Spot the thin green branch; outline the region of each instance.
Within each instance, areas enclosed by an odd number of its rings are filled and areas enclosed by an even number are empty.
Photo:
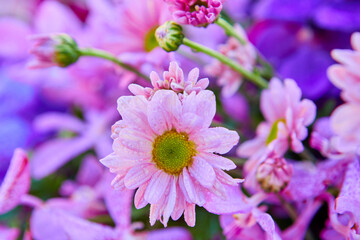
[[[130,65],[125,63],[121,61],[115,56],[105,51],[99,49],[89,48],[83,48],[78,50],[81,56],[85,56],[96,57],[108,60],[114,63],[127,70],[128,71],[132,72],[138,76],[148,81],[150,81],[149,77],[145,75],[140,72],[135,68]]]
[[[260,76],[246,70],[243,67],[224,55],[216,51],[197,43],[190,40],[186,38],[183,39],[183,44],[187,46],[196,51],[202,52],[206,54],[215,58],[221,62],[232,68],[233,70],[237,72],[250,81],[262,88],[267,88],[268,86],[268,82]]]

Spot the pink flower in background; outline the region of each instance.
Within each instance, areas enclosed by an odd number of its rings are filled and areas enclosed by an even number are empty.
[[[280,156],[284,154],[289,148],[298,153],[303,151],[304,147],[301,141],[305,139],[308,134],[307,127],[314,121],[316,113],[316,107],[314,103],[307,99],[301,100],[301,91],[294,80],[286,79],[283,84],[278,78],[274,78],[270,81],[269,88],[263,91],[261,95],[260,104],[261,111],[265,117],[265,121],[260,124],[257,129],[257,134],[256,138],[245,142],[238,149],[238,155],[247,157],[256,156],[255,158],[259,159],[261,155],[265,152],[267,147],[271,148]]]
[[[360,72],[359,68],[360,60],[360,32],[352,33],[351,40],[351,44],[354,50],[343,50],[337,49],[332,51],[331,54],[334,59],[341,64],[335,64],[328,68],[328,74],[329,78],[334,85],[342,90],[341,95],[344,101],[351,102],[355,102],[360,105]]]
[[[34,122],[35,128],[40,132],[45,133],[53,131],[57,131],[59,133],[67,133],[69,137],[58,137],[47,141],[37,147],[34,152],[31,163],[31,168],[32,176],[37,179],[43,178],[55,171],[73,158],[90,149],[93,147],[100,158],[105,156],[111,152],[111,140],[108,136],[110,126],[110,122],[114,120],[114,112],[110,110],[101,112],[97,111],[90,111],[84,112],[85,121],[69,114],[54,112],[48,112],[39,116]]]
[[[226,198],[225,186],[238,185],[238,180],[233,179],[222,170],[231,170],[236,167],[232,161],[217,155],[226,153],[231,150],[233,146],[237,144],[239,137],[237,133],[221,127],[209,128],[215,113],[215,96],[211,91],[203,90],[197,94],[193,92],[181,102],[178,96],[174,91],[166,90],[157,90],[150,101],[143,96],[120,97],[118,101],[118,109],[122,119],[113,126],[113,153],[100,161],[117,175],[112,184],[115,189],[138,189],[135,196],[135,206],[140,209],[150,203],[150,222],[152,226],[158,218],[166,226],[170,217],[176,221],[184,213],[185,220],[189,226],[195,226],[195,205],[203,206],[207,201],[209,195],[218,195]]]
[[[226,44],[220,45],[219,52],[233,60],[243,67],[245,69],[251,72],[256,62],[257,52],[255,48],[248,40],[245,32],[240,25],[236,25],[235,29],[237,32],[246,42],[245,44],[241,44],[236,38],[230,37]],[[233,70],[228,66],[216,60],[214,62],[206,66],[205,71],[209,74],[218,78],[217,81],[218,85],[222,86],[222,95],[225,97],[231,97],[239,88],[242,82],[242,76],[238,73]]]
[[[186,80],[184,79],[184,75],[182,70],[176,62],[171,62],[169,67],[169,71],[164,71],[162,80],[156,72],[151,72],[150,77],[153,88],[145,87],[135,84],[129,84],[129,90],[135,95],[142,95],[150,100],[157,90],[164,89],[172,90],[178,94],[181,99],[189,95],[193,92],[198,93],[202,90],[206,89],[209,83],[208,78],[203,78],[198,81],[199,75],[199,69],[195,68],[190,71]]]
[[[181,24],[190,24],[194,26],[206,26],[211,23],[212,23],[216,20],[222,9],[224,0],[165,0],[170,6],[170,11],[172,12],[174,20]]]
[[[29,192],[30,186],[30,170],[28,158],[25,152],[21,149],[16,149],[15,151],[8,170],[4,179],[0,187],[0,214],[6,213],[18,205],[21,201],[23,196]]]

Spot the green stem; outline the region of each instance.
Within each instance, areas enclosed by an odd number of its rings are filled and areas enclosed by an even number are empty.
[[[226,34],[235,38],[243,45],[245,45],[247,41],[247,40],[242,37],[235,29],[231,24],[224,19],[220,17],[214,22],[218,25],[222,28],[223,28]],[[273,73],[273,70],[271,64],[268,63],[261,54],[257,51],[257,55],[258,61],[266,70],[267,72],[266,74],[271,76],[266,76],[270,78],[272,77]]]
[[[185,38],[183,40],[183,44],[197,51],[202,52],[206,54],[215,58],[221,62],[232,68],[232,69],[240,74],[244,77],[257,85],[262,88],[267,88],[268,86],[268,82],[260,76],[246,70],[241,66],[234,61],[222,54],[209,48]]]
[[[247,44],[246,43],[246,40],[236,32],[233,26],[225,20],[222,18],[220,17],[214,22],[218,25],[224,29],[226,34],[229,36],[233,36],[235,38],[243,45]]]
[[[99,49],[89,48],[83,48],[78,50],[81,56],[87,56],[96,57],[104,59],[111,61],[116,64],[125,69],[128,71],[132,72],[138,76],[148,81],[150,81],[149,77],[145,75],[140,72],[135,68],[130,65],[125,63],[121,61],[113,55],[105,51]]]

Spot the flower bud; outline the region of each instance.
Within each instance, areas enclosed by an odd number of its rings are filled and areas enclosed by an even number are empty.
[[[291,165],[287,163],[285,159],[276,157],[275,158],[269,157],[264,162],[260,164],[257,170],[256,177],[263,190],[267,192],[275,192],[275,193],[279,192],[286,187],[292,176],[293,170]]]
[[[155,34],[156,39],[158,42],[160,47],[167,51],[167,52],[176,51],[178,48],[183,42],[184,35],[182,31],[182,27],[178,24],[173,21],[167,21],[162,25],[157,28]]]
[[[53,34],[55,35],[35,36],[31,39],[35,41],[34,47],[29,51],[37,58],[29,64],[31,68],[44,68],[53,66],[66,67],[76,62],[80,56],[79,50],[77,44],[73,38],[66,34]]]

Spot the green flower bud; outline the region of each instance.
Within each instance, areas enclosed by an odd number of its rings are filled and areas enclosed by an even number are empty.
[[[159,44],[159,46],[168,52],[175,51],[176,51],[183,42],[184,35],[182,31],[182,27],[178,24],[173,21],[167,21],[162,25],[157,28],[155,34],[156,39]]]

